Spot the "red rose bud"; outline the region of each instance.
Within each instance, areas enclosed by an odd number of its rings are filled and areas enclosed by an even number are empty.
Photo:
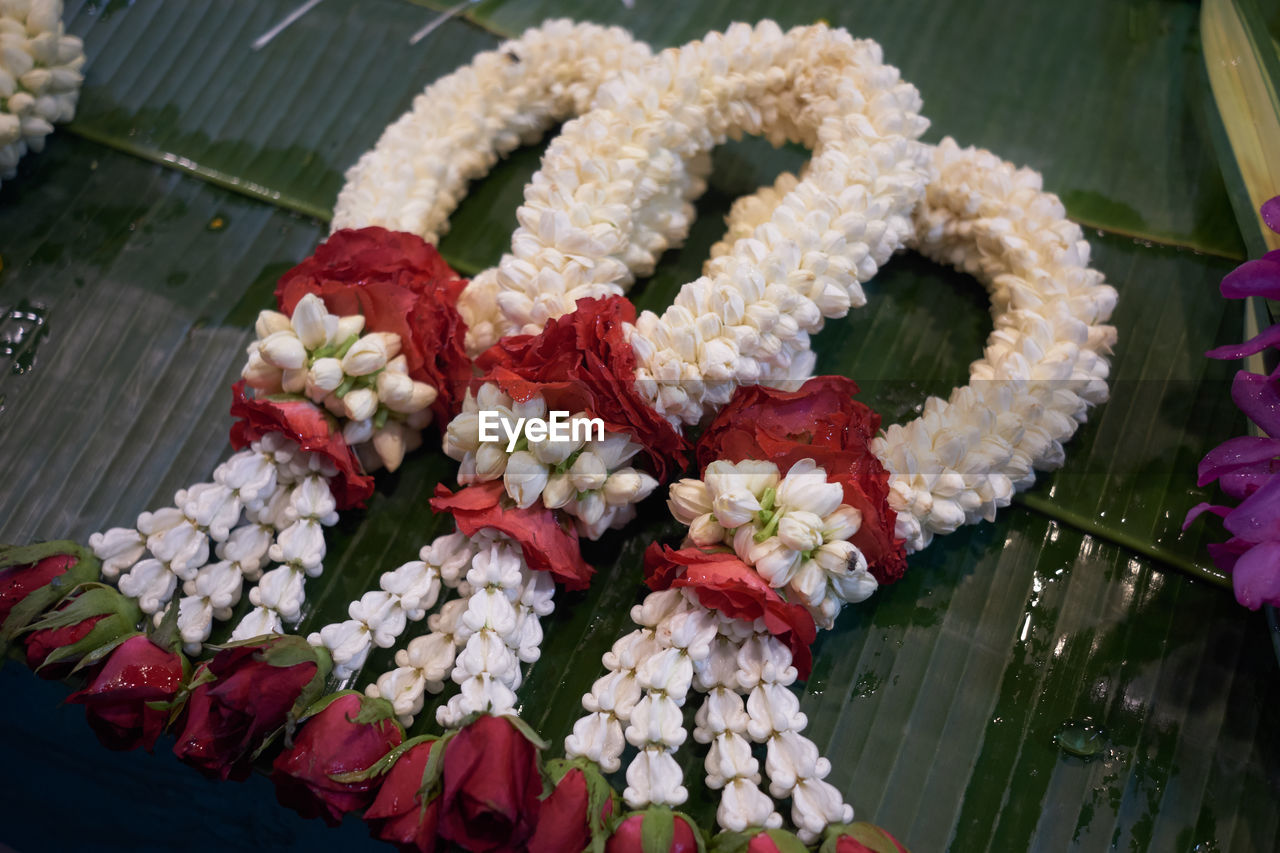
[[[474,853],[511,849],[520,845],[530,836],[537,823],[543,785],[538,766],[538,748],[521,729],[506,718],[485,715],[464,727],[447,742],[443,762],[443,791],[440,804],[440,835]]]
[[[108,749],[127,750],[141,746],[150,750],[165,726],[170,710],[164,706],[176,696],[183,683],[184,668],[181,656],[155,645],[147,636],[139,634],[126,640],[113,650],[96,672],[88,686],[70,696],[67,701],[85,705],[87,721]]]
[[[141,614],[135,602],[123,596],[113,588],[97,583],[82,585],[74,595],[57,606],[55,610],[30,625],[23,641],[29,666],[43,678],[60,679],[73,672],[77,664],[91,654],[134,633]]]
[[[322,817],[329,825],[337,826],[344,814],[364,807],[372,803],[380,778],[372,775],[355,779],[403,741],[403,733],[389,704],[383,700],[367,698],[355,691],[340,694],[304,723],[292,747],[275,758],[272,776],[279,802],[306,817]]]
[[[698,853],[702,849],[696,828],[683,816],[664,808],[651,808],[644,812],[629,816],[616,828],[606,847],[606,853],[651,853],[656,849],[662,849],[662,842],[666,839],[666,853]],[[645,835],[651,836],[650,846],[644,845]],[[658,848],[652,846],[656,841]]]
[[[562,761],[553,763],[566,768],[552,792],[541,804],[537,826],[527,845],[527,853],[561,853],[565,851],[583,851],[592,846],[594,840],[604,833],[607,821],[613,812],[613,792],[598,771],[592,766],[575,766]]]
[[[384,778],[373,803],[365,812],[364,817],[370,828],[371,835],[377,839],[390,842],[406,853],[431,853],[436,849],[440,799],[433,796],[424,808],[422,796],[427,766],[432,749],[438,741],[425,741],[411,747],[399,757]]]
[[[25,640],[27,665],[42,678],[56,680],[66,677],[75,665],[69,661],[45,666],[46,660],[58,650],[75,645],[85,638],[100,621],[107,617],[105,613],[62,627],[37,630],[28,635]]]
[[[300,637],[278,637],[267,641],[223,649],[209,662],[201,666],[192,682],[195,686],[183,710],[182,727],[173,752],[211,777],[244,779],[249,774],[254,755],[272,735],[285,725],[291,712],[298,713],[317,697],[329,668],[327,659],[322,663],[315,650]]]
[[[91,553],[72,542],[60,541],[27,546],[0,546],[0,644],[7,643],[78,585],[97,578],[100,564]]]
[[[908,853],[905,847],[886,831],[872,824],[865,822],[857,822],[852,824],[828,827],[826,838],[820,849],[820,853]]]

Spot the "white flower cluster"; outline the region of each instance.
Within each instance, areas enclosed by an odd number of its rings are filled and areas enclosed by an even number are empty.
[[[90,536],[90,547],[103,562],[102,575],[109,580],[117,579],[121,593],[138,600],[142,612],[160,617],[182,581],[183,596],[179,602],[178,627],[189,652],[196,653],[210,634],[213,619],[226,620],[240,598],[244,581],[258,581],[268,560],[292,559],[298,549],[315,550],[299,527],[300,511],[309,505],[332,505],[323,477],[334,473],[322,457],[301,451],[293,441],[272,432],[222,463],[214,472],[213,482],[198,484],[175,494],[175,506],[139,515],[136,528],[115,528]],[[331,524],[336,517],[330,509],[321,520]],[[210,561],[211,542],[216,560]]]
[[[73,119],[83,77],[81,72],[85,59],[81,38],[64,34],[61,0],[0,0],[0,180],[13,177],[18,161],[29,150],[37,152],[43,150],[45,137],[52,133],[54,124]]]
[[[407,452],[421,445],[420,431],[432,421],[431,405],[437,397],[437,389],[410,377],[398,334],[381,332],[362,333],[366,319],[361,314],[340,317],[328,312],[321,297],[308,293],[297,302],[291,317],[272,310],[262,310],[255,325],[257,339],[247,347],[248,360],[241,374],[247,384],[263,394],[303,394],[346,422],[342,430],[345,441],[355,449],[368,471],[383,466],[394,472]]]
[[[910,216],[923,191],[928,172],[927,150],[914,140],[925,130],[917,91],[883,63],[879,47],[822,25],[784,32],[768,20],[754,28],[741,24],[661,55],[635,73],[622,73],[599,88],[592,111],[566,125],[544,156],[542,168],[527,188],[511,255],[477,281],[495,280],[506,325],[497,331],[535,332],[551,318],[571,311],[577,298],[623,292],[633,272],[651,269],[658,254],[687,235],[688,216],[661,222],[661,230],[642,242],[633,218],[656,188],[678,186],[715,144],[742,133],[765,134],[777,144],[790,139],[815,149],[805,177],[776,210],[773,219],[711,264],[703,278],[684,287],[674,306],[661,316],[641,314],[631,338],[639,360],[638,385],[658,410],[676,423],[697,423],[709,409],[726,402],[738,382],[783,381],[808,375],[812,367],[808,335],[865,300],[858,282],[870,277],[912,231]]]
[[[708,465],[703,480],[685,479],[671,485],[668,504],[674,517],[689,527],[688,540],[699,547],[729,546],[773,588],[783,589],[790,600],[804,603],[820,625],[830,628],[843,604],[866,600],[878,587],[860,550],[848,540],[859,531],[862,520],[859,510],[843,503],[843,487],[828,481],[826,471],[807,458],[794,464],[783,478],[774,463],[750,459],[735,463],[719,460]]]
[[[368,592],[348,606],[348,620],[327,625],[308,636],[308,643],[327,648],[334,663],[334,675],[341,680],[359,672],[373,646],[391,648],[410,622],[421,621],[435,604],[442,587],[456,588],[477,550],[473,542],[458,532],[436,538],[420,550],[419,560],[406,563],[379,576],[379,590]]]
[[[440,693],[450,677],[461,689],[436,714],[443,726],[454,726],[471,713],[483,711],[495,714],[513,713],[516,691],[522,680],[521,664],[538,660],[542,635],[540,619],[553,609],[554,582],[549,574],[528,569],[519,546],[502,534],[486,530],[470,540],[458,533],[438,539],[429,548],[439,551],[432,558],[444,560],[445,584],[455,584],[461,597],[446,602],[437,613],[428,618],[429,633],[415,638],[395,656],[396,667],[380,676],[365,692],[389,700],[403,725],[409,726],[423,707],[426,693]]]
[[[709,611],[683,590],[650,593],[630,614],[639,628],[617,641],[602,659],[608,671],[582,700],[586,711],[564,743],[567,757],[592,759],[606,774],[617,771],[626,742],[640,750],[627,768],[624,798],[632,809],[652,804],[677,806],[687,798],[682,772],[673,755],[686,739],[681,709],[691,686],[707,694],[695,717],[694,739],[709,746],[705,762],[708,786],[722,791],[717,821],[730,832],[755,827],[780,827],[783,821],[774,801],[792,800],[792,819],[804,840],[814,842],[828,824],[852,821],[852,809],[825,779],[832,765],[803,734],[807,721],[790,686],[798,676],[787,645],[766,631],[762,621],[750,625]],[[752,742],[765,745],[770,798],[759,787],[762,780],[759,763],[752,753]]]
[[[485,382],[474,396],[468,391],[461,412],[447,426],[443,447],[446,454],[461,462],[458,480],[463,485],[502,479],[507,495],[523,509],[540,500],[545,507],[563,511],[573,518],[580,533],[590,539],[598,539],[608,529],[622,527],[635,517],[635,505],[650,495],[658,483],[651,475],[625,464],[643,449],[626,434],[606,432],[602,440],[586,440],[587,430],[578,430],[576,439],[554,440],[549,437],[531,441],[523,430],[513,452],[508,452],[507,434],[515,435],[521,419],[542,420],[548,416],[547,404],[540,395],[517,404],[494,384]],[[492,412],[501,424],[498,441],[481,441],[480,412]],[[578,412],[570,418],[581,423],[588,416]]]

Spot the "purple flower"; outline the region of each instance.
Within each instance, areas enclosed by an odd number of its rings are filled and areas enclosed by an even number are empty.
[[[1189,510],[1183,525],[1184,530],[1205,511],[1222,518],[1224,528],[1233,535],[1226,542],[1210,544],[1207,549],[1216,566],[1231,574],[1237,601],[1254,610],[1267,603],[1280,606],[1280,477],[1274,476],[1280,472],[1280,369],[1268,376],[1239,370],[1232,383],[1231,397],[1242,412],[1268,436],[1244,436],[1232,438],[1210,451],[1198,465],[1198,483],[1201,487],[1217,480],[1225,496],[1241,502],[1234,507],[1203,502]],[[1240,265],[1222,280],[1221,295],[1232,300],[1253,297],[1280,299],[1280,249]],[[1227,360],[1249,356],[1280,345],[1280,323],[1241,344],[1218,347],[1206,353],[1208,357]],[[1262,218],[1268,227],[1280,234],[1280,195],[1261,206]]]

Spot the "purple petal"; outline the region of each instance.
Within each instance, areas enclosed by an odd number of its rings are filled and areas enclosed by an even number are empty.
[[[1280,196],[1276,196],[1263,203],[1260,210],[1262,218],[1267,227],[1274,232],[1280,233]]]
[[[1245,415],[1268,434],[1274,437],[1280,436],[1280,384],[1269,377],[1242,370],[1237,373],[1233,381],[1231,392],[1232,399]]]
[[[1254,545],[1237,538],[1233,538],[1224,543],[1210,543],[1206,549],[1215,565],[1224,572],[1231,572],[1240,556]]]
[[[1236,500],[1247,498],[1280,472],[1280,462],[1274,459],[1237,468],[1221,475],[1219,485],[1225,495]]]
[[[1271,298],[1280,298],[1280,250],[1272,250],[1260,258],[1244,262],[1225,276],[1220,285],[1220,292],[1225,298],[1240,299],[1256,295]]]
[[[1201,502],[1190,509],[1185,518],[1182,527],[1183,532],[1195,521],[1202,513],[1209,512],[1223,518],[1231,512],[1234,508],[1229,506],[1213,505],[1207,502]]]
[[[1199,464],[1197,484],[1202,487],[1235,469],[1272,459],[1280,454],[1280,439],[1249,436],[1241,436],[1228,440],[1209,451]]]
[[[1237,602],[1255,611],[1264,603],[1275,604],[1280,603],[1280,541],[1264,541],[1251,548],[1236,561],[1233,571],[1233,583]]]
[[[1244,343],[1231,345],[1226,345],[1209,350],[1204,354],[1210,358],[1225,360],[1231,360],[1245,357],[1256,353],[1275,345],[1280,344],[1280,324],[1275,324]]]
[[[1280,478],[1273,478],[1238,505],[1224,520],[1224,527],[1234,535],[1250,542],[1259,542],[1280,538]]]

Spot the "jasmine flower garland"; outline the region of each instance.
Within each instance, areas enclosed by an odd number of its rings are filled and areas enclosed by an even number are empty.
[[[62,21],[62,0],[0,0],[0,179],[13,178],[19,160],[28,150],[41,152],[46,138],[56,125],[73,119],[83,77],[81,72],[85,61],[82,41],[77,37],[64,34]]]

